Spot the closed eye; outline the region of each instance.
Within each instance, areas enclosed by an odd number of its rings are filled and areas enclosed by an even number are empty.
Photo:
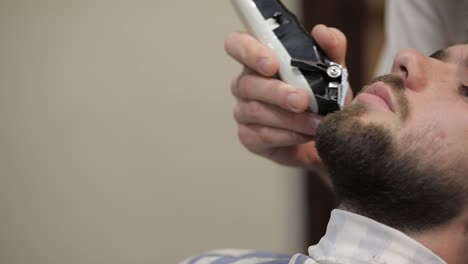
[[[463,96],[468,98],[468,86],[461,83],[459,85],[458,92]]]

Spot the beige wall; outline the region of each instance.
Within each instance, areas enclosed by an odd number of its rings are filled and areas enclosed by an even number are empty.
[[[234,102],[228,88],[229,80],[241,69],[223,53],[223,40],[227,32],[242,28],[227,1],[158,1],[130,0],[124,1],[2,0],[0,7],[0,263],[18,264],[87,263],[173,263],[186,256],[218,247],[254,248],[291,253],[302,249],[299,179],[296,171],[282,168],[248,153],[238,143],[231,111]],[[293,8],[297,8],[297,1],[287,1]]]

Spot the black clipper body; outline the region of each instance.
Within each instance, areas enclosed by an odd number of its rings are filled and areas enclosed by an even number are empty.
[[[279,0],[230,0],[233,4],[249,31],[253,34],[264,44],[271,48],[277,56],[280,62],[279,78],[296,87],[304,89],[309,95],[309,110],[322,115],[339,110],[343,108],[348,89],[347,70],[341,65],[330,61],[314,40],[297,19]]]

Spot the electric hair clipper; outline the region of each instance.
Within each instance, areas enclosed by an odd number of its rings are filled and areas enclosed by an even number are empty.
[[[309,96],[309,110],[322,115],[343,109],[349,87],[347,70],[341,65],[330,61],[315,41],[299,22],[295,15],[288,10],[279,0],[230,0],[250,33],[265,45],[272,49],[279,60],[279,78],[291,85],[305,90]]]

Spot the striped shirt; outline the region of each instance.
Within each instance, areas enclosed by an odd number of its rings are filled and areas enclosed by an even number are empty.
[[[398,230],[392,228],[365,217],[352,213],[336,209],[332,211],[325,236],[321,239],[319,243],[309,248],[309,256],[298,254],[292,256],[251,250],[222,250],[212,251],[205,254],[187,259],[179,264],[367,264],[447,264],[441,258],[419,243]]]

